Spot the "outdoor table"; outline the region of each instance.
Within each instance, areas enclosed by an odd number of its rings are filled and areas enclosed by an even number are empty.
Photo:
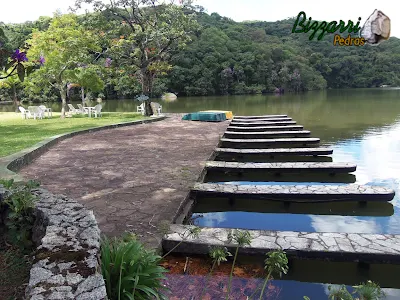
[[[52,109],[51,108],[47,108],[43,111],[46,113],[47,111],[47,116],[49,119],[51,115],[52,118]]]
[[[89,118],[91,118],[91,114],[93,109],[94,111],[95,107],[85,107],[83,108],[88,109],[88,114]]]

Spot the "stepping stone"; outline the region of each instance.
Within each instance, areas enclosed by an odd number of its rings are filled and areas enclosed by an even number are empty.
[[[274,125],[264,126],[244,127],[240,126],[234,126],[230,125],[227,129],[232,131],[239,132],[249,132],[270,131],[299,131],[303,130],[303,126],[301,125],[293,125],[281,126],[283,125],[277,126]]]
[[[266,139],[235,139],[221,138],[221,147],[226,148],[237,148],[241,149],[245,148],[250,149],[263,148],[274,147],[282,145],[302,146],[315,145],[320,143],[320,138],[288,138]]]
[[[231,121],[234,122],[242,122],[244,123],[249,122],[247,123],[254,122],[265,122],[282,121],[292,121],[292,118],[287,117],[285,118],[272,118],[254,119],[237,119],[235,118]]]
[[[227,138],[251,139],[258,138],[267,138],[288,137],[303,137],[310,136],[311,132],[307,130],[299,131],[275,131],[269,132],[271,131],[251,132],[239,132],[227,130],[224,135]]]
[[[215,152],[232,154],[245,155],[245,154],[250,155],[260,154],[261,155],[272,155],[276,156],[281,155],[283,156],[288,155],[329,155],[333,153],[333,149],[325,148],[286,148],[264,149],[246,149],[224,148],[216,148]]]
[[[289,258],[318,259],[328,259],[332,261],[345,261],[375,263],[400,264],[400,235],[358,233],[318,232],[279,231],[265,230],[248,230],[251,236],[251,245],[239,248],[239,253],[243,255],[258,255],[265,256],[265,253],[275,250],[283,250]],[[171,224],[170,229],[170,233],[164,236],[162,242],[162,248],[165,253],[171,250],[176,253],[195,254],[208,255],[211,246],[219,246],[226,247],[231,252],[235,250],[236,244],[230,243],[227,238],[232,229],[230,228],[202,228],[198,236],[188,236],[187,233],[191,227],[190,225]]]
[[[286,115],[262,115],[258,116],[234,116],[234,119],[251,119],[274,118],[280,118],[289,117]]]
[[[295,125],[296,123],[296,121],[273,121],[265,122],[267,121],[259,122],[241,122],[231,121],[230,126],[250,127],[256,127],[272,125],[274,126],[278,126]]]
[[[202,183],[196,183],[192,189],[192,193],[203,195],[207,194],[213,196],[223,196],[231,198],[240,197],[246,197],[252,199],[259,199],[283,201],[296,202],[349,201],[357,201],[361,202],[370,201],[392,201],[395,195],[394,190],[382,187],[352,184],[342,185],[244,185],[224,184]]]
[[[308,173],[313,172],[326,172],[331,174],[338,173],[348,173],[356,171],[356,164],[350,163],[324,162],[294,162],[272,163],[246,163],[236,162],[214,161],[207,161],[205,166],[207,170],[212,170],[235,171],[241,172],[246,171],[253,171],[258,170],[258,171],[278,173],[295,173],[304,172]]]

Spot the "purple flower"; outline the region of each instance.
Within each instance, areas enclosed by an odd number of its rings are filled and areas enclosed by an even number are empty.
[[[25,52],[20,52],[20,50],[18,49],[16,49],[11,58],[15,61],[18,62],[28,61],[28,57],[27,59],[26,54]]]
[[[106,58],[105,63],[105,67],[110,67],[112,62],[112,59],[110,58]]]
[[[39,60],[40,65],[44,65],[45,61],[45,60],[44,56],[40,55]]]

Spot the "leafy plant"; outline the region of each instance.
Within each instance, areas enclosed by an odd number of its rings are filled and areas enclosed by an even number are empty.
[[[189,226],[183,233],[179,233],[180,238],[181,236],[181,241],[176,245],[169,251],[161,257],[164,258],[167,256],[177,248],[182,243],[187,239],[190,238],[197,238],[199,235],[201,231],[201,228],[196,226]]]
[[[14,185],[14,179],[10,179],[8,180],[4,179],[0,179],[0,185],[4,185],[2,186],[7,189],[11,189]]]
[[[2,180],[1,183],[10,191],[3,202],[8,210],[6,224],[8,231],[8,237],[11,243],[16,245],[23,249],[30,248],[32,245],[31,236],[34,219],[33,212],[34,204],[37,199],[36,197],[32,195],[32,189],[39,186],[39,183],[31,180],[24,184],[16,185],[13,180]]]
[[[385,294],[382,290],[379,285],[371,281],[367,281],[366,283],[361,283],[361,284],[357,286],[353,286],[354,290],[355,289],[354,293],[358,294],[360,298],[360,300],[377,300],[385,298]]]
[[[279,251],[274,251],[267,253],[268,257],[268,258],[265,259],[265,269],[267,270],[268,274],[264,281],[264,282],[259,299],[261,300],[264,293],[265,288],[270,277],[272,273],[278,273],[281,278],[282,274],[287,274],[288,268],[288,260],[286,255],[284,251],[278,250]]]
[[[353,293],[351,294],[344,285],[337,288],[331,286],[327,287],[330,292],[328,296],[330,300],[351,300],[355,299],[360,300],[377,300],[385,298],[385,294],[382,290],[379,285],[371,281],[367,281],[366,283],[362,283],[357,286],[353,286],[354,290]],[[356,295],[356,298],[353,298],[352,294],[354,294]]]
[[[124,299],[167,299],[161,292],[167,288],[160,283],[164,278],[165,269],[158,265],[162,257],[155,254],[153,251],[145,249],[142,244],[131,235],[120,239],[116,238],[112,239],[105,237],[102,239],[101,248],[102,273],[106,283],[107,296],[112,300],[117,299],[119,300]]]
[[[227,239],[228,239],[228,243],[231,243],[233,241],[237,244],[230,274],[228,285],[228,289],[226,299],[228,300],[230,295],[232,279],[234,268],[236,261],[238,253],[239,248],[244,246],[246,245],[250,245],[251,243],[252,238],[250,232],[246,230],[245,231],[241,230],[235,229],[233,233],[229,231]]]
[[[353,300],[353,298],[351,294],[346,288],[343,284],[342,286],[336,287],[328,286],[329,293],[328,298],[330,300]]]
[[[206,280],[200,299],[202,299],[202,298],[207,286],[207,284],[210,278],[211,277],[216,264],[219,266],[221,262],[226,261],[227,261],[227,256],[232,256],[232,255],[228,250],[226,247],[216,246],[210,248],[209,254],[212,259],[213,259],[213,263],[209,273]]]

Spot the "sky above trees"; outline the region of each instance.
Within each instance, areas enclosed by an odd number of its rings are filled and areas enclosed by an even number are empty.
[[[345,0],[327,1],[319,3],[312,0],[306,0],[302,1],[294,0],[283,0],[279,1],[265,0],[197,0],[195,3],[206,8],[208,13],[216,12],[223,16],[229,17],[236,21],[252,20],[275,21],[297,16],[300,11],[305,11],[308,18],[327,21],[351,20],[357,23],[358,17],[362,17],[361,24],[365,22],[374,9],[380,9],[391,18],[392,30],[391,36],[395,36],[400,38],[400,17],[397,17],[397,12],[400,11],[400,2],[394,0],[378,2],[374,0],[352,1]],[[0,13],[0,21],[16,23],[35,20],[42,16],[52,16],[55,11],[59,8],[63,13],[67,12],[69,6],[73,5],[75,1],[71,0],[56,1],[52,0],[19,0],[17,10],[14,1],[2,1]]]

